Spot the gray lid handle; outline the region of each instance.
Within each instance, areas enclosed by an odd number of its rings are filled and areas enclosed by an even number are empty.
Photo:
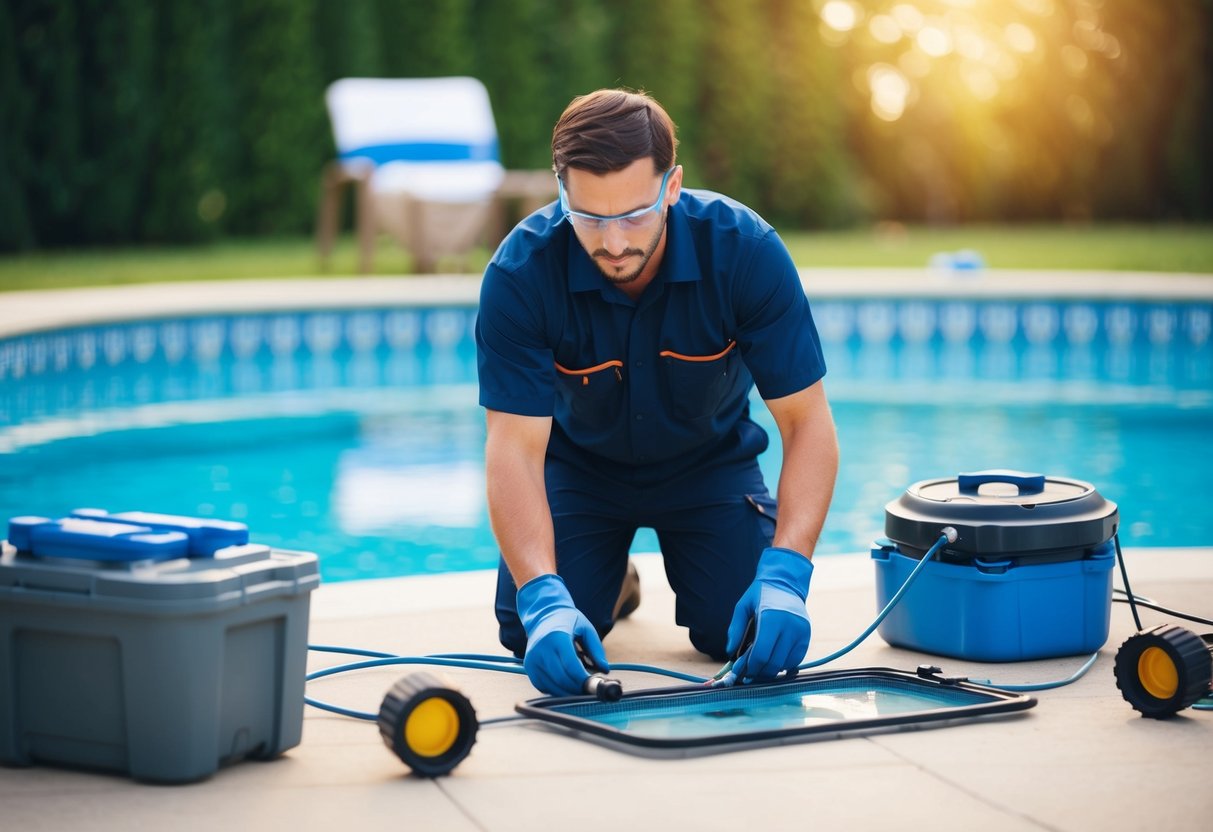
[[[1005,483],[1017,486],[1020,494],[1043,492],[1045,484],[1045,476],[1041,474],[1030,473],[1008,470],[988,470],[971,473],[962,473],[958,475],[958,487],[961,492],[976,493],[980,486],[987,483]]]

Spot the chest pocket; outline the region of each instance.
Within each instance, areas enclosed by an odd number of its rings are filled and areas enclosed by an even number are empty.
[[[732,387],[738,372],[738,358],[735,341],[730,341],[723,351],[712,355],[687,355],[671,350],[664,350],[659,353],[667,387],[671,398],[671,409],[674,416],[681,420],[692,421],[709,417],[715,413]]]
[[[622,368],[624,363],[619,360],[612,360],[584,369],[571,369],[555,363],[558,377],[557,391],[568,406],[577,422],[590,429],[599,430],[617,423],[623,398]]]

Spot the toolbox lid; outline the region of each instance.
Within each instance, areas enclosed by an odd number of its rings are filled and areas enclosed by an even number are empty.
[[[180,558],[158,561],[107,561],[32,556],[18,551],[11,543],[0,541],[0,604],[24,604],[39,608],[75,608],[99,612],[177,616],[209,614],[274,598],[301,596],[319,586],[318,558],[314,553],[274,549],[254,542],[217,551],[213,558]]]
[[[893,541],[920,552],[930,548],[938,538],[942,527],[955,527],[959,537],[946,548],[953,554],[960,553],[976,557],[1041,553],[1075,549],[1075,557],[1083,557],[1082,552],[1107,541],[1116,533],[1118,521],[1117,505],[1101,496],[1091,484],[1081,480],[1003,469],[960,474],[955,477],[917,481],[900,496],[886,505],[885,535]]]
[[[116,612],[183,615],[209,613],[278,596],[295,596],[311,591],[319,584],[318,559],[314,553],[283,550],[248,542],[223,546],[200,556],[194,553],[204,547],[195,537],[211,542],[248,538],[243,524],[134,512],[121,515],[87,514],[53,520],[31,516],[10,518],[8,541],[0,541],[0,603],[23,603]],[[153,521],[146,523],[119,522],[122,517]]]

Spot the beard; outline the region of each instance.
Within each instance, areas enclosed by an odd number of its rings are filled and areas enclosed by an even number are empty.
[[[624,271],[621,267],[612,265],[602,259],[613,256],[604,249],[598,249],[591,253],[592,258],[607,281],[616,285],[625,285],[638,279],[644,271],[654,254],[660,242],[665,229],[667,213],[663,212],[661,216],[661,222],[648,242],[644,249],[634,248],[625,249],[619,256],[640,256],[640,262],[633,270]]]

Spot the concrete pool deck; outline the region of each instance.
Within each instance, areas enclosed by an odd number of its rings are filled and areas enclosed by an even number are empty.
[[[476,305],[481,281],[476,274],[395,277],[339,277],[166,283],[0,293],[0,338],[64,327],[176,315],[408,305]],[[1213,276],[1199,274],[1017,270],[946,271],[927,269],[805,269],[800,270],[809,298],[852,297],[883,297],[1049,299],[1073,298],[1176,301],[1213,299]]]
[[[1135,629],[1127,607],[1115,604],[1108,641],[1092,671],[1073,685],[1037,693],[1038,706],[1022,715],[978,723],[681,759],[651,759],[612,750],[523,721],[484,726],[469,757],[447,779],[416,779],[384,746],[374,725],[308,708],[301,745],[271,763],[239,763],[198,784],[168,787],[138,784],[117,776],[40,767],[0,769],[0,828],[29,830],[234,829],[482,830],[721,830],[747,826],[778,830],[903,828],[1021,830],[1207,830],[1213,817],[1213,791],[1208,782],[1213,713],[1188,711],[1169,721],[1143,720],[1119,696],[1110,669],[1116,649]],[[0,337],[68,326],[162,315],[395,304],[475,303],[479,279],[457,276],[426,278],[347,278],[196,283],[0,294]],[[322,585],[313,595],[310,642],[353,646],[407,655],[456,651],[500,654],[491,611],[493,572],[468,573]],[[915,270],[804,270],[810,296],[875,296],[1205,299],[1213,297],[1213,276],[987,272],[975,276]],[[644,602],[605,642],[612,662],[640,662],[710,676],[718,667],[695,654],[673,621],[673,599],[657,556],[638,556]],[[866,554],[820,556],[809,606],[815,628],[809,659],[831,653],[855,637],[875,615],[874,571]],[[1134,591],[1177,609],[1213,615],[1213,549],[1128,549],[1126,557]],[[1064,679],[1082,663],[1078,658],[986,666],[890,648],[875,635],[830,667],[941,665],[946,672],[1012,684]],[[504,716],[535,693],[523,676],[439,668],[471,699],[481,720]],[[372,712],[393,681],[414,669],[391,667],[320,680],[309,685],[309,696]],[[666,677],[619,673],[628,689],[669,685]],[[343,662],[342,656],[314,653],[310,669]],[[1143,609],[1145,626],[1171,619]]]
[[[1111,666],[1116,649],[1135,629],[1126,605],[1113,605],[1110,637],[1092,671],[1071,686],[1037,693],[1038,705],[1023,714],[983,722],[676,759],[633,756],[521,721],[482,726],[470,755],[447,777],[429,781],[412,776],[382,742],[373,724],[307,708],[302,743],[274,762],[237,764],[200,783],[183,786],[142,785],[117,776],[40,767],[0,770],[0,815],[5,829],[90,830],[170,829],[431,830],[498,832],[577,828],[581,830],[869,829],[1110,830],[1207,830],[1213,807],[1207,764],[1213,743],[1213,713],[1189,710],[1166,722],[1142,718],[1123,701],[1115,686]],[[310,641],[409,655],[456,651],[500,654],[490,607],[493,572],[325,584],[313,594]],[[651,664],[708,676],[718,668],[691,650],[682,630],[673,625],[673,600],[657,555],[640,555],[643,604],[605,640],[610,660]],[[837,650],[864,629],[875,613],[872,567],[866,555],[820,556],[809,605],[815,629],[810,659]],[[1134,590],[1172,607],[1208,614],[1213,590],[1213,550],[1137,549],[1125,553]],[[986,666],[891,648],[875,635],[830,667],[941,665],[945,671],[1012,684],[1064,679],[1080,666],[1082,657]],[[510,715],[516,702],[536,695],[523,676],[441,667],[435,670],[469,696],[481,720]],[[318,680],[308,686],[310,697],[374,712],[390,684],[416,667],[386,667]],[[616,674],[629,689],[669,685],[665,677],[623,672]],[[350,659],[313,652],[311,670]],[[1143,609],[1144,625],[1166,621],[1166,616]]]

